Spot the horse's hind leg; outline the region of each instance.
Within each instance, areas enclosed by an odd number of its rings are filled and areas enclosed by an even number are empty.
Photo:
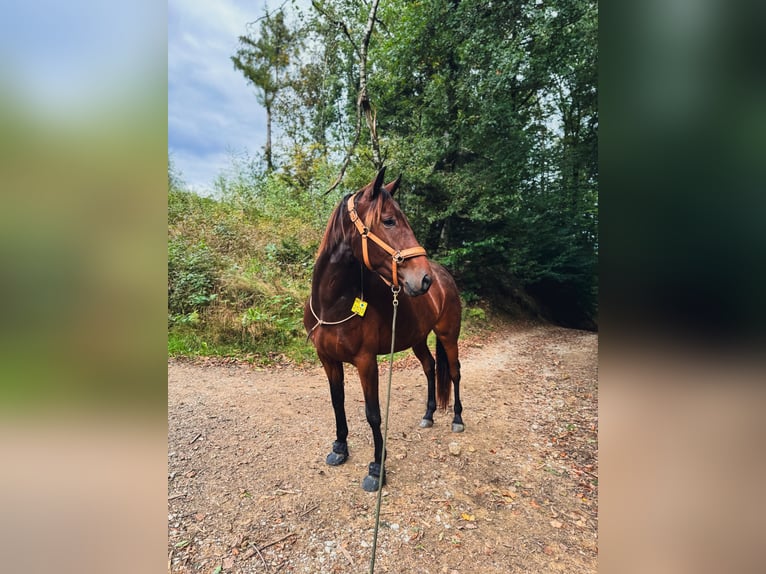
[[[454,416],[452,426],[452,432],[462,432],[466,429],[462,418],[462,404],[460,398],[460,393],[459,389],[460,385],[460,379],[459,360],[458,363],[457,376],[453,377],[454,397]]]
[[[419,425],[422,428],[430,428],[434,425],[433,415],[437,407],[435,395],[435,361],[427,345],[427,338],[412,347],[414,353],[420,362],[427,379],[427,400],[426,411]]]
[[[452,432],[464,432],[465,426],[462,417],[462,411],[463,409],[460,397],[460,363],[458,357],[457,335],[454,336],[445,336],[439,339],[440,345],[437,344],[437,369],[440,369],[439,365],[446,361],[448,368],[448,372],[449,378],[452,382],[454,391],[454,416],[452,424]]]
[[[457,340],[443,342],[447,357],[449,366],[450,377],[453,383],[454,397],[454,416],[452,424],[452,432],[464,432],[465,426],[462,417],[462,411],[463,409],[460,397],[460,382],[461,378],[460,369],[460,363],[458,357],[458,351]]]
[[[345,403],[344,374],[342,362],[330,360],[320,357],[322,363],[329,381],[331,397],[336,421],[336,439],[333,445],[331,453],[327,457],[325,462],[329,465],[336,466],[345,462],[349,455],[347,444],[348,429],[345,411]]]

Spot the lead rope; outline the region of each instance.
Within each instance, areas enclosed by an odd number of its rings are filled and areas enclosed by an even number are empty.
[[[307,343],[310,340],[313,333],[319,326],[326,325],[332,326],[344,323],[349,320],[358,315],[358,313],[354,312],[349,316],[339,321],[330,322],[322,320],[316,313],[313,308],[313,297],[310,295],[309,305],[311,313],[317,322],[308,333],[306,339]],[[364,287],[363,266],[360,264],[361,301],[364,301]]]
[[[382,495],[382,491],[385,473],[385,464],[389,409],[395,344],[395,332],[398,304],[398,294],[401,288],[392,286],[393,299],[392,303],[393,307],[393,311],[391,345],[385,410],[383,432],[383,440],[380,470],[380,475],[375,514],[375,520],[369,574],[374,574],[375,561]]]

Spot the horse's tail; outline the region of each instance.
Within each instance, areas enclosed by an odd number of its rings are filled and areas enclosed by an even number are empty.
[[[436,393],[437,403],[440,410],[446,410],[449,403],[451,392],[451,381],[449,369],[449,363],[446,350],[437,336],[436,345]]]

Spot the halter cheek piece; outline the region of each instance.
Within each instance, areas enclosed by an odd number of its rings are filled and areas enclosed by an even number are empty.
[[[393,248],[373,233],[364,224],[358,214],[355,207],[355,198],[360,192],[348,197],[347,206],[351,220],[354,224],[362,239],[362,246],[363,260],[365,265],[369,270],[374,271],[370,263],[368,253],[368,239],[372,240],[392,257],[392,283],[381,276],[381,279],[393,288],[399,291],[398,274],[398,266],[408,259],[427,255],[425,249],[420,246],[413,247],[402,250],[397,250]]]

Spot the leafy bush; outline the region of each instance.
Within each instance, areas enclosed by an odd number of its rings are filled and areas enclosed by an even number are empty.
[[[277,174],[265,174],[241,162],[216,180],[217,198],[204,197],[176,188],[169,188],[168,297],[169,321],[168,349],[169,355],[209,355],[251,357],[259,362],[270,362],[284,355],[296,361],[316,360],[302,326],[303,303],[308,296],[314,255],[329,214],[338,198],[322,196],[320,186],[308,189],[298,186],[295,181]]]
[[[248,308],[241,316],[241,322],[243,330],[253,341],[260,338],[266,338],[280,344],[286,344],[290,339],[301,335],[302,329],[302,312],[303,306],[291,295],[278,295],[265,300],[261,306]]]
[[[286,265],[302,265],[304,266],[312,261],[317,246],[314,244],[307,246],[302,246],[296,237],[288,237],[280,240],[279,245],[271,243],[266,246],[266,255],[269,260],[278,263]]]
[[[215,289],[218,283],[218,276],[220,265],[215,253],[202,242],[190,245],[182,237],[170,241],[168,251],[168,310],[171,315],[187,315],[208,305],[216,299]]]

